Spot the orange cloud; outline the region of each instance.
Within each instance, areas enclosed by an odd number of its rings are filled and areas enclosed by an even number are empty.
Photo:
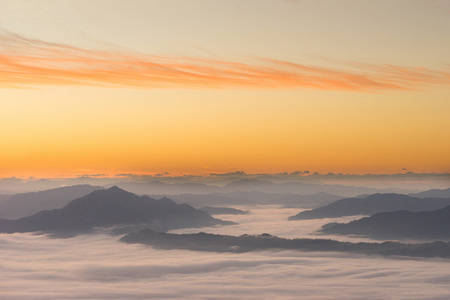
[[[251,89],[286,88],[309,88],[325,90],[362,91],[368,92],[387,89],[416,89],[418,84],[440,84],[448,85],[450,81],[450,73],[422,68],[409,68],[387,65],[353,64],[349,70],[343,70],[306,65],[270,59],[259,59],[259,65],[225,61],[185,57],[177,58],[131,54],[116,52],[90,50],[25,38],[13,33],[0,31],[0,88],[22,88],[41,85],[84,85],[147,88],[165,88],[169,87],[182,88],[247,88]]]

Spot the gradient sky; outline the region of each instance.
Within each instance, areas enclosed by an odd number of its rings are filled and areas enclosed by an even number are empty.
[[[0,176],[39,176],[46,177],[101,173],[158,173],[195,174],[243,170],[250,173],[307,170],[322,172],[367,173],[397,173],[405,169],[415,172],[450,172],[450,1],[305,1],[285,0],[226,1],[116,0],[70,1],[43,0],[39,1],[0,0]]]

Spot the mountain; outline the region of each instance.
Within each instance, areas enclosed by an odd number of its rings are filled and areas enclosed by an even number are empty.
[[[392,193],[390,194],[376,194],[363,198],[347,198],[336,201],[328,205],[311,210],[301,212],[294,216],[287,218],[290,220],[299,220],[323,218],[336,218],[345,216],[360,215],[372,215],[376,213],[383,212],[403,210],[416,211],[427,211],[442,208],[450,204],[450,199],[438,198],[416,198],[405,195]]]
[[[318,239],[288,239],[276,237],[269,234],[232,236],[211,234],[206,233],[184,234],[158,233],[148,229],[144,229],[139,232],[127,234],[120,239],[120,241],[131,244],[139,243],[162,249],[182,249],[198,251],[230,252],[239,253],[252,251],[273,250],[284,250],[342,252],[355,253],[372,255],[422,257],[435,257],[450,258],[450,243],[438,242],[419,244],[406,244],[394,242],[372,243],[359,243],[341,242],[332,240]]]
[[[169,197],[179,203],[187,203],[195,207],[233,205],[280,205],[289,207],[306,208],[315,208],[343,198],[340,196],[324,193],[320,193],[309,195],[303,195],[287,193],[267,193],[254,191],[252,192],[240,192],[220,193],[198,194],[189,194],[173,195]],[[158,199],[166,195],[149,195],[152,197]]]
[[[187,203],[195,207],[211,206],[236,205],[256,205],[258,204],[255,200],[245,196],[246,195],[239,195],[235,193],[210,193],[206,194],[183,194],[170,196],[173,200],[179,203]],[[163,195],[151,195],[151,197],[156,198],[161,198]]]
[[[203,207],[198,210],[204,211],[209,214],[212,215],[228,214],[237,215],[243,215],[250,214],[250,211],[246,211],[238,209],[226,207]]]
[[[201,194],[215,192],[220,188],[216,186],[210,186],[205,184],[199,183],[166,183],[158,181],[152,181],[150,182],[141,183],[131,182],[121,182],[114,184],[118,187],[137,194],[156,194],[175,195],[184,193]]]
[[[156,200],[145,196],[141,197],[123,190],[117,187],[112,187],[105,190],[97,190],[83,197],[73,200],[61,209],[49,210],[42,211],[36,214],[16,220],[0,220],[0,232],[8,233],[19,232],[33,232],[37,231],[63,233],[77,233],[89,231],[96,227],[107,227],[118,226],[130,231],[143,226],[158,230],[164,230],[188,227],[200,227],[231,223],[212,218],[211,216],[186,204],[177,204],[167,198]],[[131,226],[128,230],[126,226]]]
[[[5,200],[0,202],[0,218],[15,219],[33,214],[43,210],[45,210],[61,208],[70,202],[70,201],[86,195],[96,190],[103,189],[102,187],[88,185],[79,185],[63,187],[53,189],[44,191],[36,192],[23,193],[10,196]]]
[[[383,190],[365,187],[309,183],[295,182],[275,183],[267,180],[247,179],[243,179],[231,182],[222,187],[200,183],[167,183],[158,181],[144,182],[123,182],[115,183],[115,185],[126,190],[137,194],[156,195],[204,194],[217,193],[250,192],[258,192],[284,194],[287,193],[305,195],[320,193],[327,193],[337,195],[344,197],[352,197],[363,194],[372,194],[382,192],[393,192],[393,190]]]
[[[288,207],[309,208],[315,208],[332,202],[342,198],[342,196],[334,195],[327,193],[321,192],[313,194],[304,194],[282,193],[273,193],[253,191],[242,192],[238,192],[228,193],[225,195],[246,198],[252,200],[255,204],[264,205],[280,205]]]
[[[226,185],[225,185],[223,189],[229,192],[242,191],[262,191],[269,190],[277,186],[278,184],[269,181],[252,179],[242,179],[240,180],[234,181]]]
[[[321,232],[329,234],[362,235],[379,239],[422,239],[426,240],[443,239],[450,240],[450,206],[441,209],[430,211],[421,212],[399,211],[381,213],[344,224],[332,223],[323,226]]]
[[[327,193],[337,195],[341,195],[345,197],[354,197],[358,195],[367,193],[372,194],[382,192],[392,192],[388,190],[381,190],[372,188],[364,187],[347,186],[343,185],[321,184],[296,182],[274,183],[269,181],[253,179],[243,179],[237,181],[231,182],[220,189],[221,192],[248,192],[255,191],[269,193],[287,193],[307,195],[318,193]]]
[[[417,193],[411,194],[409,194],[410,196],[420,198],[450,198],[450,188],[446,189],[433,189]]]
[[[61,186],[61,182],[44,179],[26,181],[19,178],[14,177],[10,178],[0,178],[0,190],[2,190],[2,194],[12,194],[28,192],[33,191],[38,191],[56,188]]]
[[[5,202],[13,196],[14,195],[8,194],[0,194],[0,206],[1,204],[1,203]]]

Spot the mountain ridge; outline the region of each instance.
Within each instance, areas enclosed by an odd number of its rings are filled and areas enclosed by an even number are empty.
[[[70,202],[70,201],[86,195],[96,190],[104,189],[103,187],[84,184],[78,184],[80,185],[66,186],[42,191],[22,193],[12,195],[0,203],[0,218],[14,219],[27,216],[38,212],[42,210],[47,210],[61,208]]]
[[[327,205],[311,210],[301,212],[288,218],[290,220],[302,220],[324,218],[335,218],[356,215],[372,215],[376,213],[400,210],[421,211],[428,211],[442,208],[450,204],[450,198],[415,198],[407,195],[391,193],[383,194],[377,193],[364,198],[347,198],[339,200]]]
[[[164,230],[188,227],[198,227],[231,224],[228,222],[219,220],[186,204],[178,204],[169,199],[156,200],[145,196],[138,196],[116,187],[103,190],[98,190],[80,198],[71,201],[61,209],[43,210],[33,215],[15,220],[0,220],[0,232],[8,233],[19,232],[35,232],[39,231],[46,232],[87,232],[97,227],[126,226],[142,226],[146,225],[158,230]]]
[[[243,253],[253,251],[274,250],[276,251],[285,250],[335,252],[342,252],[372,255],[394,256],[417,257],[435,257],[450,258],[450,242],[444,242],[440,241],[431,243],[411,244],[406,244],[395,242],[372,243],[362,242],[357,243],[343,242],[327,239],[291,239],[281,238],[265,233],[258,235],[247,235],[235,236],[212,234],[202,232],[193,234],[158,233],[148,229],[144,229],[136,233],[130,233],[120,238],[121,242],[132,244],[145,244],[160,249],[181,249],[197,251],[227,252],[238,253]]]
[[[430,240],[441,239],[450,239],[450,205],[443,208],[431,211],[412,212],[410,211],[396,211],[379,213],[369,217],[364,218],[347,223],[331,223],[324,225],[319,232],[328,234],[355,235],[360,235],[378,239],[415,239]]]

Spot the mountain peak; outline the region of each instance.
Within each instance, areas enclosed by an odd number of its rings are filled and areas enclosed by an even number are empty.
[[[118,187],[118,186],[115,185],[103,191],[109,194],[121,194],[119,193],[126,194],[133,194],[125,190]]]
[[[124,191],[124,190],[115,185],[107,189],[109,191]]]
[[[69,202],[66,206],[60,209],[41,211],[33,215],[16,220],[0,223],[0,232],[8,233],[41,231],[46,232],[86,232],[97,227],[122,227],[122,230],[129,230],[134,227],[147,226],[159,230],[167,230],[177,228],[210,226],[229,223],[213,218],[209,215],[186,204],[181,206],[165,197],[160,201],[144,196],[140,197],[115,186],[104,190],[98,190]]]
[[[162,197],[164,198],[159,199],[159,201],[164,202],[173,202],[173,200],[171,200],[171,199],[167,197]]]

